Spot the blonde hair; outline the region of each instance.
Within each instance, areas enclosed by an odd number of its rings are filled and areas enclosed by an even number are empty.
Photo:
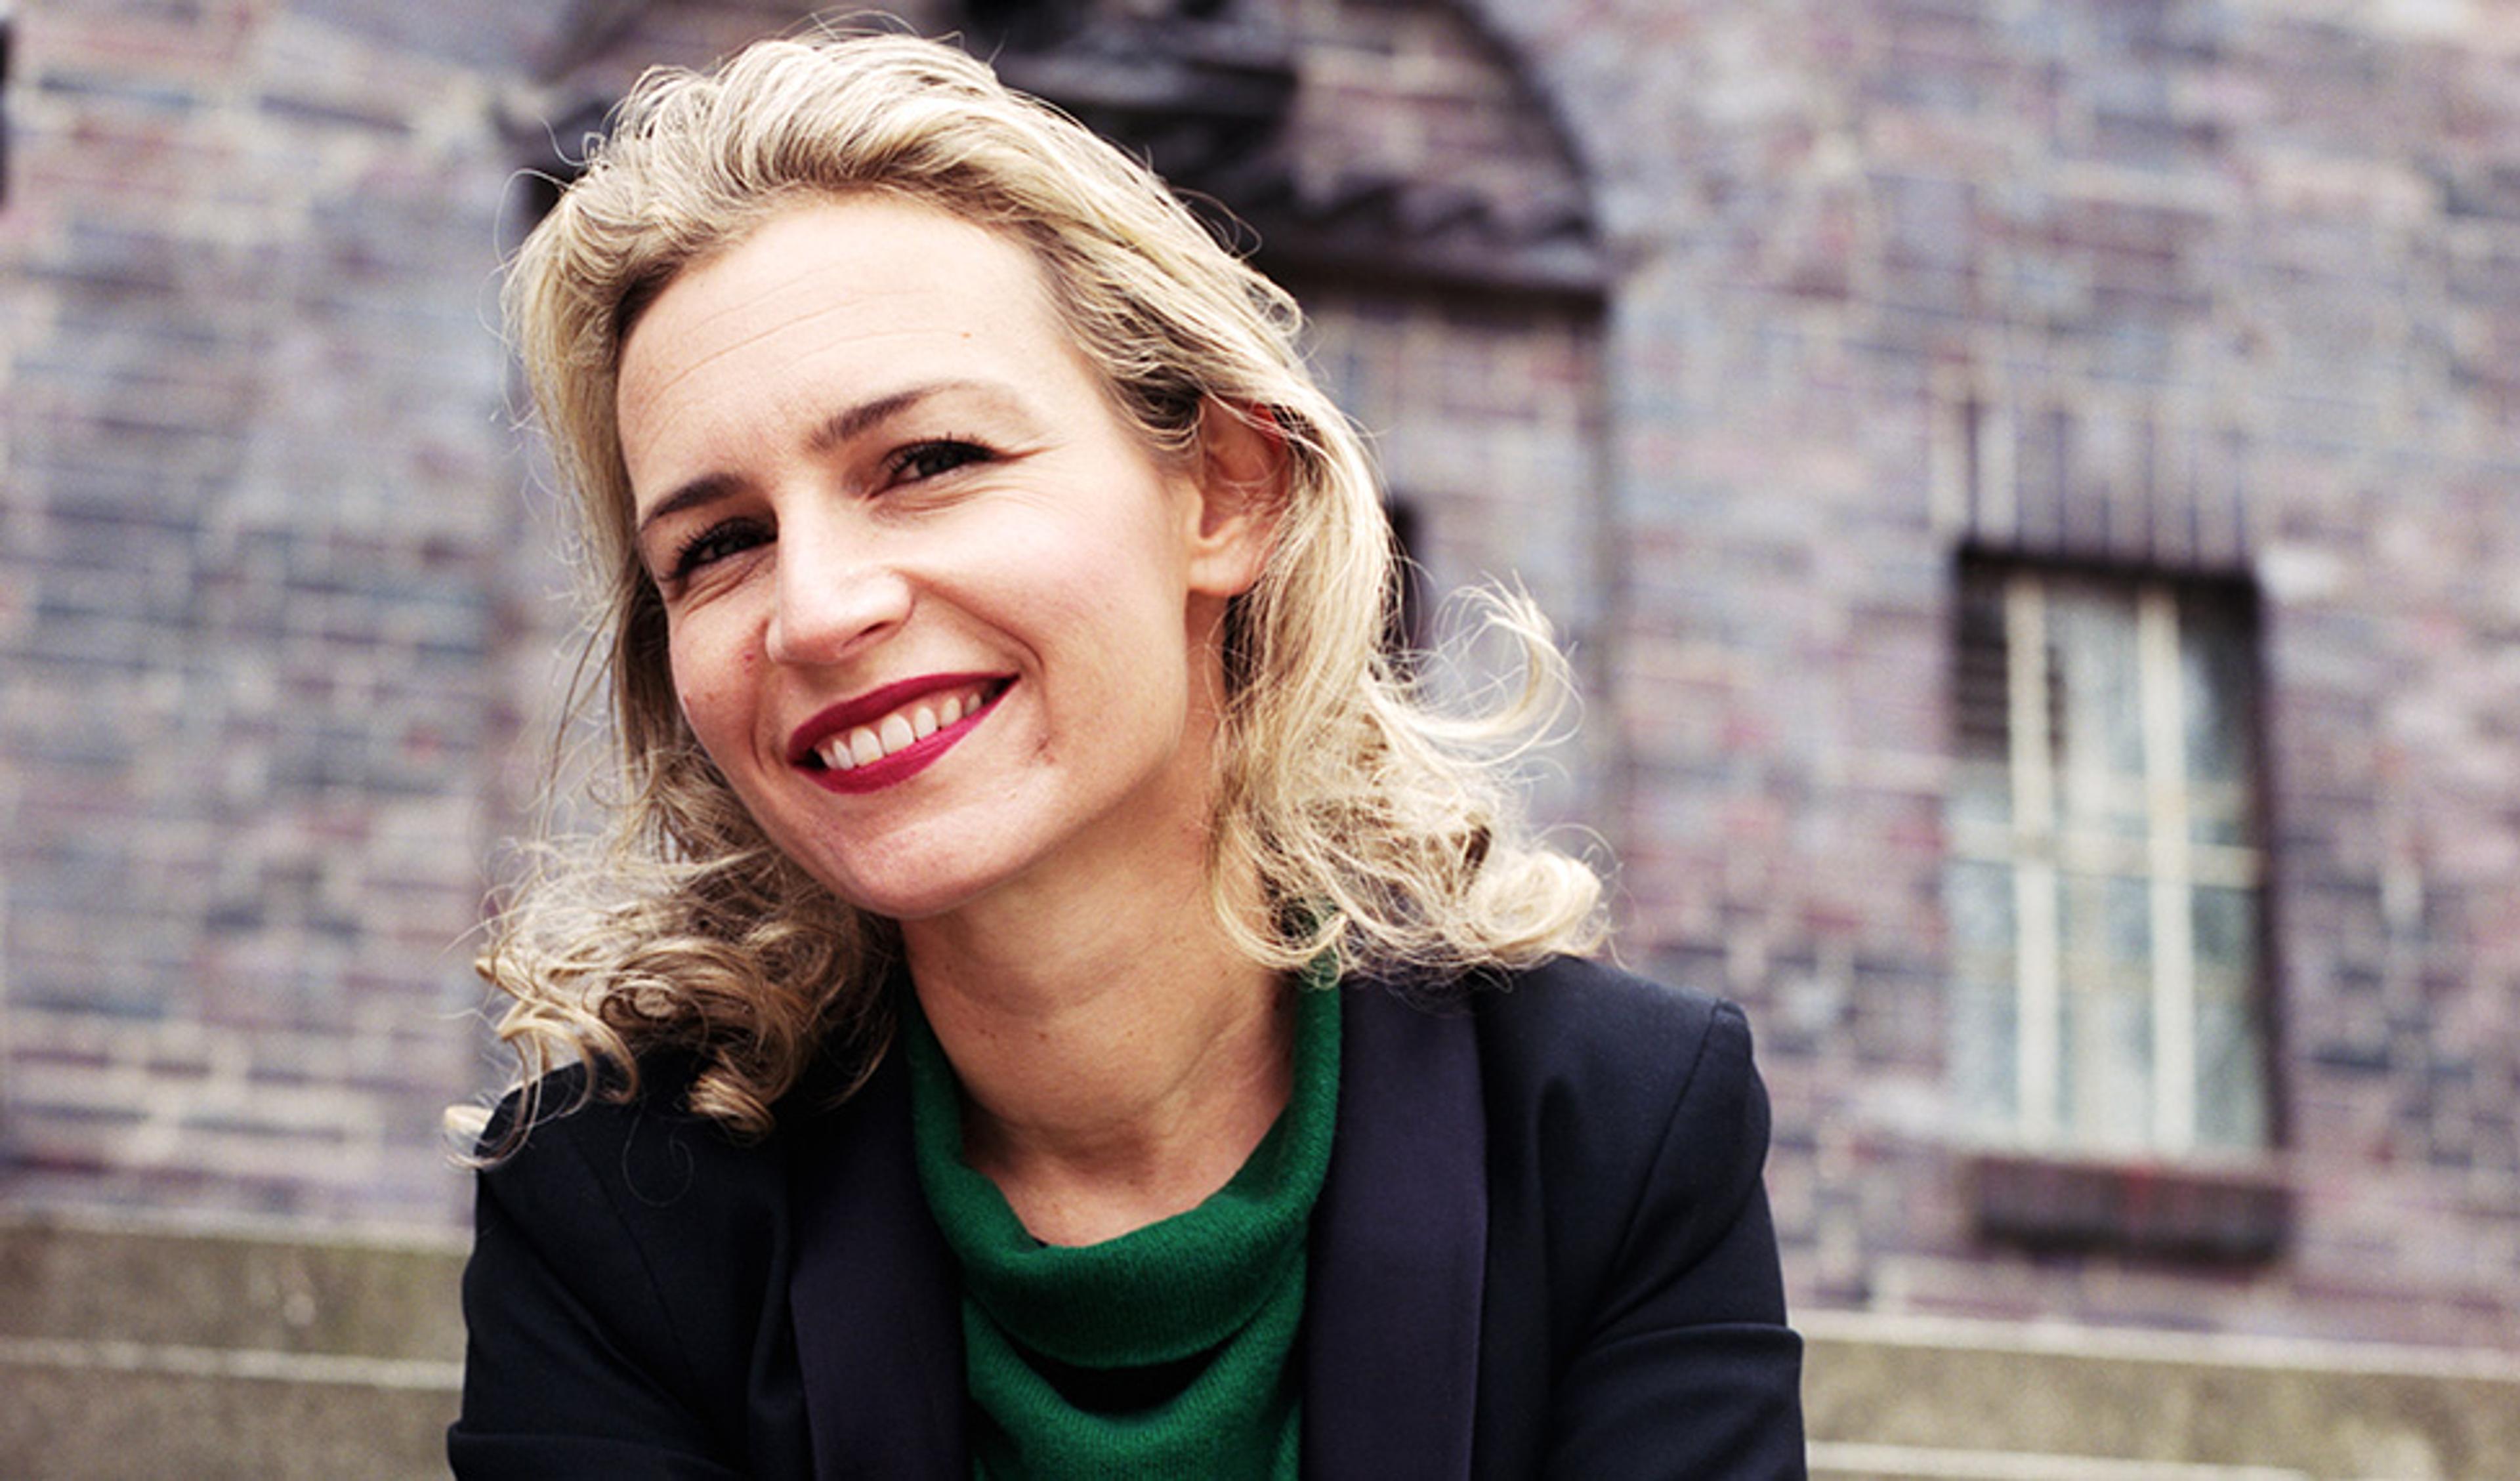
[[[985,66],[948,46],[906,37],[816,35],[756,43],[708,74],[660,68],[640,80],[572,185],[516,256],[505,304],[560,471],[575,491],[594,607],[587,672],[608,677],[616,778],[608,834],[573,851],[550,850],[494,930],[478,969],[513,999],[499,1026],[529,1085],[562,1058],[587,1058],[617,1093],[635,1088],[640,1055],[671,1045],[698,1056],[691,1108],[746,1135],[768,1130],[773,1106],[821,1053],[854,1085],[882,1053],[891,1030],[881,983],[896,951],[891,925],[834,899],[768,842],[687,729],[666,668],[663,607],[633,551],[630,491],[613,414],[619,355],[627,329],[677,275],[797,202],[880,192],[1005,233],[1033,248],[1058,310],[1126,416],[1159,454],[1187,456],[1211,410],[1243,418],[1282,446],[1285,478],[1274,548],[1259,582],[1228,610],[1228,685],[1210,851],[1210,893],[1225,930],[1256,961],[1288,970],[1332,952],[1342,970],[1425,981],[1592,947],[1599,938],[1598,878],[1580,862],[1531,841],[1497,752],[1564,688],[1563,666],[1530,605],[1500,599],[1494,617],[1524,649],[1529,683],[1507,714],[1443,717],[1392,671],[1379,647],[1398,588],[1387,521],[1363,442],[1302,366],[1292,298],[1225,250],[1155,176],[1062,114],[1004,88]],[[1259,920],[1228,899],[1226,877],[1259,878],[1273,907]]]

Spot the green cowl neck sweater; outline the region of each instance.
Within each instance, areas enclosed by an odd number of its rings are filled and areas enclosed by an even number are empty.
[[[1289,1104],[1238,1173],[1198,1207],[1102,1243],[1079,1247],[1045,1246],[1024,1229],[995,1186],[962,1160],[960,1085],[922,1016],[910,1012],[907,1036],[918,1171],[934,1217],[961,1265],[974,1474],[983,1478],[1295,1478],[1299,1470],[1299,1377],[1291,1361],[1305,1294],[1307,1228],[1327,1171],[1338,1098],[1339,1000],[1326,963],[1305,971],[1298,998],[1293,1087]]]

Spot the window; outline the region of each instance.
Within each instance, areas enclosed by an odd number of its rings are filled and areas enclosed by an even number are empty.
[[[1390,527],[1391,552],[1396,565],[1397,597],[1387,613],[1381,648],[1406,672],[1413,672],[1430,641],[1426,601],[1426,574],[1413,554],[1421,541],[1420,517],[1417,505],[1395,499],[1384,506]]]
[[[2136,1159],[2259,1148],[2269,1142],[2260,930],[2262,849],[2257,782],[2255,605],[2245,587],[1971,559],[1962,562],[1957,679],[1958,765],[1948,806],[1947,908],[1954,962],[1952,1069],[1964,1111],[1996,1143],[2023,1150]]]

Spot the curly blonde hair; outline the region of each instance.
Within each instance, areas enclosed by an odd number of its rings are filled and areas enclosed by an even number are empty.
[[[893,926],[835,899],[771,845],[688,730],[667,669],[664,607],[634,552],[631,494],[615,422],[616,374],[627,329],[677,276],[796,202],[877,193],[932,206],[1029,245],[1063,321],[1128,419],[1159,455],[1186,456],[1212,410],[1245,419],[1282,447],[1285,487],[1265,573],[1229,610],[1209,894],[1229,936],[1256,962],[1290,970],[1331,952],[1342,970],[1425,981],[1592,947],[1599,940],[1599,884],[1590,868],[1530,838],[1499,756],[1566,687],[1562,663],[1529,604],[1500,599],[1493,615],[1523,647],[1528,684],[1494,716],[1443,715],[1392,670],[1380,648],[1398,586],[1388,524],[1363,441],[1303,367],[1290,295],[1228,252],[1153,174],[1057,111],[1006,89],[986,67],[948,45],[902,36],[819,34],[753,44],[708,74],[659,68],[639,81],[574,183],[517,254],[505,305],[560,471],[574,490],[592,599],[586,692],[609,687],[614,778],[605,835],[548,850],[497,923],[478,970],[513,999],[498,1027],[529,1087],[557,1062],[583,1058],[610,1092],[634,1091],[642,1055],[670,1046],[698,1056],[691,1107],[741,1135],[758,1135],[818,1054],[832,1058],[853,1087],[883,1052],[892,1029],[881,984],[898,952]],[[1219,881],[1255,876],[1272,905],[1256,919]]]

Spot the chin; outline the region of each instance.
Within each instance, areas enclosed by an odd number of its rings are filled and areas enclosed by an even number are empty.
[[[970,902],[971,896],[955,894],[911,894],[877,898],[863,898],[853,901],[864,912],[898,923],[915,923],[947,916]]]
[[[863,872],[840,873],[809,869],[836,897],[859,910],[897,922],[919,921],[948,915],[980,899],[988,893],[988,881],[961,872],[940,875],[870,877]]]

